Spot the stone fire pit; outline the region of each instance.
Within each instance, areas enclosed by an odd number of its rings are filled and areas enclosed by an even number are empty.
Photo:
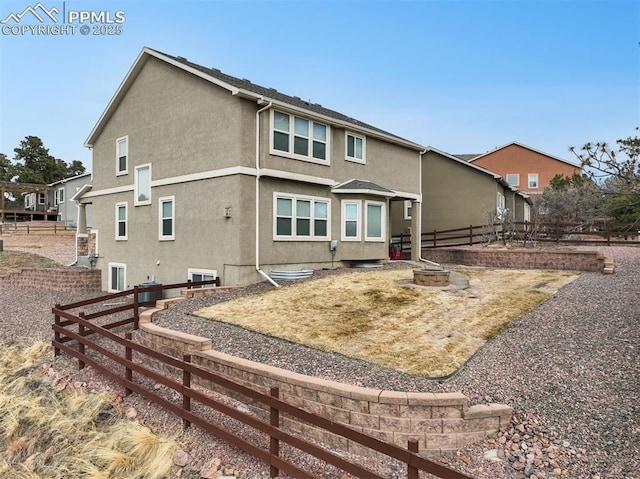
[[[441,287],[449,285],[449,278],[450,272],[446,270],[413,269],[414,274],[413,283],[420,286],[430,286]]]

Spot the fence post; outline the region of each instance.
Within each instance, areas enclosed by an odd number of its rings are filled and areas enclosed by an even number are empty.
[[[27,234],[31,233],[30,232],[30,228],[28,223],[27,225]]]
[[[189,279],[187,281],[187,290],[190,290],[192,288],[191,283],[192,285],[192,281],[193,280]]]
[[[611,246],[610,242],[611,238],[609,224],[610,223],[606,222],[605,225],[607,237],[607,246]]]
[[[54,341],[55,343],[59,343],[61,339],[61,335],[58,331],[54,331]],[[54,323],[56,326],[60,326],[60,317],[57,313],[54,316]],[[60,350],[58,347],[54,346],[54,357],[56,357],[60,355]],[[54,308],[56,311],[59,307],[60,309],[60,304],[55,304]]]
[[[57,223],[54,223],[54,234],[57,234]]]
[[[558,246],[560,242],[560,231],[559,222],[557,219],[555,223],[556,237],[556,242]]]
[[[188,390],[191,386],[191,374],[189,370],[183,369],[183,388]],[[191,411],[191,398],[187,395],[183,393],[183,409],[186,411]],[[183,354],[183,362],[190,364],[191,362],[191,355],[187,354]],[[183,418],[183,426],[185,429],[190,427],[191,422]]]
[[[134,289],[134,320],[133,329],[138,331],[139,327],[139,286],[135,285],[133,289]]]
[[[469,228],[469,246],[472,246],[473,244],[473,225],[470,225]]]
[[[437,247],[437,243],[436,236],[437,232],[434,228],[433,233],[433,247],[435,248]]]
[[[419,469],[415,467],[408,464],[407,467],[407,479],[419,479]],[[410,439],[408,442],[408,449],[410,452],[417,453],[419,452],[418,440],[414,439]]]
[[[274,407],[270,407],[270,423],[272,427],[278,428],[280,427],[279,410]],[[270,455],[273,456],[279,457],[279,441],[276,437],[270,436]],[[270,478],[276,478],[279,474],[279,470],[276,466],[270,465]],[[279,387],[270,387],[270,395],[278,400],[279,397]]]
[[[125,370],[125,380],[126,378],[125,387],[125,397],[132,394],[132,390],[127,387],[127,382],[131,382],[133,378],[132,375],[132,369],[127,366]],[[131,347],[127,344],[125,348],[125,359],[128,361],[132,361],[132,351]],[[125,333],[125,337],[127,341],[132,341],[132,333],[130,332]]]
[[[78,369],[80,370],[84,369],[85,365],[84,361],[80,358],[85,355],[85,346],[83,342],[79,342],[79,346],[78,348],[80,355],[78,359]],[[78,330],[80,337],[84,338],[85,327],[82,324],[78,323]],[[80,312],[78,316],[81,320],[85,320],[85,312]]]

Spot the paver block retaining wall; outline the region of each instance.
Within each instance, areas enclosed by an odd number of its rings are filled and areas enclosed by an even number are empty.
[[[100,270],[79,268],[26,268],[18,272],[14,272],[4,276],[0,276],[0,288],[38,289],[50,291],[69,292],[96,293],[102,292],[101,281],[101,274]]]
[[[509,427],[512,416],[512,408],[502,404],[476,405],[470,406],[468,398],[460,393],[416,393],[381,390],[359,387],[308,376],[240,358],[213,350],[211,340],[160,327],[149,322],[155,310],[148,310],[140,317],[140,328],[136,334],[136,340],[146,346],[178,358],[191,353],[192,363],[267,395],[271,387],[278,387],[283,401],[348,426],[373,437],[406,448],[408,439],[417,439],[422,453],[433,456],[443,452],[455,450],[469,443],[484,439],[491,434]],[[284,416],[283,424],[334,449],[361,455],[371,455],[372,451],[334,434]],[[268,411],[258,404],[248,404],[261,417],[268,418]],[[230,394],[207,381],[203,381],[200,385],[211,390]]]
[[[565,270],[603,272],[606,257],[601,253],[596,251],[578,251],[511,249],[499,249],[485,248],[481,249],[469,248],[436,248],[423,250],[423,258],[442,264],[454,264],[470,266],[479,266],[521,269],[542,269]]]

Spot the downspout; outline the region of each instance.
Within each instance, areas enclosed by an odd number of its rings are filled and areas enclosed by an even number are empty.
[[[422,204],[421,204],[420,212],[418,219],[418,223],[419,229],[418,233],[419,253],[419,260],[428,264],[444,269],[440,264],[426,259],[422,257],[422,246],[421,242],[422,234]],[[420,153],[419,172],[419,182],[421,197],[421,202],[422,203],[423,189],[422,188],[422,173],[423,155],[427,152],[428,148],[426,148]]]
[[[256,111],[256,137],[255,164],[256,169],[255,190],[255,268],[258,273],[269,281],[273,285],[278,288],[281,286],[273,280],[273,279],[260,269],[260,186],[260,114],[272,107],[272,102],[270,101],[267,105]],[[264,100],[260,99],[256,102],[259,106]]]

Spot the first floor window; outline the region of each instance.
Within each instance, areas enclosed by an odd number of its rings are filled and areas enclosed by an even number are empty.
[[[45,204],[45,197],[46,199],[45,193],[38,193],[38,204],[43,205]]]
[[[145,165],[142,165],[135,168],[135,199],[134,203],[137,205],[145,205],[151,203],[151,167],[150,163]]]
[[[116,209],[116,230],[115,232],[116,240],[126,240],[128,232],[127,231],[127,202],[117,203],[115,207]]]
[[[533,189],[538,188],[538,175],[539,174],[536,173],[532,174],[528,174],[528,188],[532,188]]]
[[[320,198],[304,197],[275,193],[275,224],[274,226],[275,232],[274,238],[325,239],[329,237],[329,200]]]
[[[506,208],[505,197],[502,193],[498,192],[497,195],[497,200],[496,215],[499,220],[503,220],[505,218],[506,212]]]
[[[119,263],[109,263],[109,287],[111,292],[117,292],[124,291],[126,287],[126,265]]]
[[[343,200],[342,205],[342,214],[343,218],[342,223],[342,240],[360,240],[360,215],[361,201],[351,201]]]
[[[412,201],[410,200],[405,200],[404,203],[404,219],[407,220],[411,220],[412,218]]]
[[[384,240],[384,235],[385,229],[384,225],[385,217],[384,212],[385,208],[385,204],[380,202],[366,201],[366,230],[365,241],[379,241]]]
[[[175,237],[175,201],[174,197],[165,197],[159,199],[159,236],[160,240],[173,240]]]
[[[218,276],[216,270],[203,269],[199,268],[188,268],[188,279],[194,282],[197,282],[215,280]],[[209,285],[205,285],[193,286],[193,288],[197,288],[212,287],[213,284]]]
[[[528,203],[524,203],[524,211],[523,216],[524,214],[523,220],[526,221],[530,221],[531,219],[531,208],[529,204]]]

